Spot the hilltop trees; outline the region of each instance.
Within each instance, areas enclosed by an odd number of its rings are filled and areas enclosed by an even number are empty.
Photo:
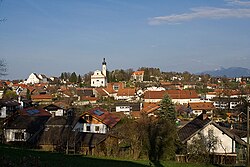
[[[61,72],[60,78],[61,80],[68,81],[74,83],[79,83],[79,85],[82,81],[81,76],[79,75],[77,76],[76,72],[71,73],[69,72],[63,72],[62,74]]]

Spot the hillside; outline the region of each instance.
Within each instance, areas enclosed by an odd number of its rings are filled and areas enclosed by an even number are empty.
[[[228,68],[221,68],[217,70],[210,71],[206,71],[199,73],[202,74],[208,74],[214,77],[225,76],[231,78],[240,77],[244,76],[242,77],[250,77],[250,69],[246,68],[238,67],[232,67]]]
[[[88,157],[80,155],[67,155],[58,153],[54,153],[39,151],[23,149],[13,148],[1,145],[0,146],[0,153],[1,151],[0,160],[0,166],[6,166],[17,167],[21,166],[32,167],[44,167],[42,166],[51,167],[80,167],[78,166],[96,167],[139,167],[158,166],[165,167],[199,167],[199,164],[188,164],[172,162],[165,162],[161,164],[156,164],[154,165],[148,161],[145,160],[135,161],[112,159]]]

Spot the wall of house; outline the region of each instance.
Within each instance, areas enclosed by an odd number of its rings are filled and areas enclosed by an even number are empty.
[[[100,123],[79,123],[79,122],[75,125],[74,130],[81,132],[96,133],[103,133],[103,134],[107,133],[109,129],[107,128],[109,127],[104,124]],[[96,127],[99,127],[97,131]],[[89,130],[88,128],[89,126]]]
[[[55,116],[63,116],[64,114],[64,110],[63,109],[59,109],[55,111],[48,111],[52,114],[53,113],[55,113]]]
[[[174,103],[183,104],[188,104],[190,102],[204,102],[198,98],[194,98],[196,99],[172,99],[173,104]]]
[[[133,107],[127,106],[116,106],[116,112],[130,112],[130,109]]]
[[[41,82],[40,81],[35,74],[32,73],[28,78],[26,82],[27,83],[31,83],[32,84],[37,83]]]
[[[0,110],[0,118],[6,118],[7,114],[6,113],[7,110],[6,107],[2,107]]]
[[[235,153],[235,141],[230,138],[227,134],[225,134],[219,129],[212,124],[206,126],[200,133],[207,137],[209,133],[209,130],[213,130],[213,132],[214,136],[218,137],[218,142],[216,146],[217,147],[216,150],[213,151],[216,153],[223,153],[221,154],[230,153]],[[194,136],[188,141],[187,142],[188,146],[192,141],[192,140],[194,137],[198,137],[198,134],[197,134]]]
[[[149,103],[156,103],[161,101],[163,99],[144,99],[144,102]]]
[[[3,97],[4,90],[0,90],[0,99],[4,98]]]
[[[115,98],[114,96],[115,100],[128,100],[133,98],[135,96],[115,96]]]
[[[7,129],[5,130],[4,131],[5,140],[6,142],[17,141],[26,141],[30,138],[30,134],[28,132],[27,133],[25,129]],[[23,133],[23,137],[24,138],[20,139],[15,138],[15,133]]]

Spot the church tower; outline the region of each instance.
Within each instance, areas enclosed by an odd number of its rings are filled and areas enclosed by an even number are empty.
[[[107,70],[107,66],[106,65],[105,58],[103,58],[102,67],[102,73],[106,78],[107,76],[106,77]]]

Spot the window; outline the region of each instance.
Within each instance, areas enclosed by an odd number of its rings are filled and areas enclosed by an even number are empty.
[[[89,125],[86,127],[86,131],[91,131],[91,129]]]
[[[24,140],[24,133],[22,132],[15,132],[15,140]]]
[[[95,126],[95,131],[99,132],[100,128],[99,126]]]
[[[92,121],[92,116],[88,115],[85,115],[84,118],[86,121]]]

